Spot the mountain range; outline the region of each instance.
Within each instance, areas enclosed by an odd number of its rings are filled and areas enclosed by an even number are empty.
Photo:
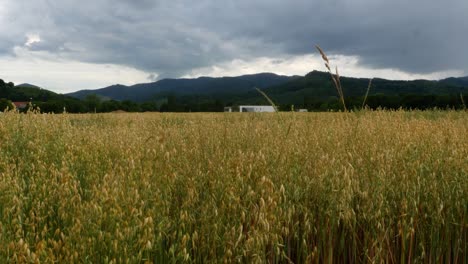
[[[218,78],[206,77],[202,77],[194,79],[164,79],[156,82],[139,84],[128,86],[118,84],[95,90],[83,90],[68,94],[66,95],[81,99],[85,98],[88,94],[95,94],[106,99],[121,100],[129,100],[137,102],[156,100],[169,95],[179,96],[196,95],[200,96],[217,95],[227,96],[247,93],[253,89],[253,87],[265,88],[282,84],[300,78],[299,76],[283,76],[270,73],[259,73],[261,74],[246,75],[235,77],[224,77]]]
[[[94,90],[83,90],[67,94],[58,94],[31,84],[21,84],[16,86],[12,83],[6,83],[0,79],[0,98],[12,101],[31,101],[46,112],[62,112],[66,108],[68,112],[113,111],[119,110],[130,111],[221,111],[224,106],[247,104],[268,104],[264,97],[253,88],[260,88],[283,110],[288,110],[292,105],[319,111],[336,110],[341,109],[336,90],[328,72],[313,71],[304,76],[283,76],[270,73],[264,73],[234,77],[223,77],[219,78],[203,77],[192,79],[166,79],[151,83],[138,84],[130,86],[116,85]],[[465,107],[461,98],[468,98],[468,77],[453,77],[436,81],[424,80],[401,81],[380,79],[373,79],[368,98],[367,105],[372,108],[384,107],[394,109],[401,107],[409,109],[447,108],[461,108]],[[369,79],[362,78],[340,77],[346,101],[350,108],[360,108],[367,90]]]
[[[370,96],[381,95],[385,96],[426,95],[457,95],[468,92],[468,77],[463,77],[459,78],[450,78],[436,81],[426,80],[415,80],[409,81],[393,80],[389,80],[377,78],[373,79],[369,94]],[[317,71],[313,71],[305,76],[276,86],[270,87],[265,91],[274,99],[279,103],[286,104],[294,104],[299,102],[303,102],[304,98],[318,98],[325,99],[331,97],[337,97],[337,92],[331,80],[329,73]],[[364,78],[341,77],[340,79],[345,97],[362,97],[365,95],[370,79]]]
[[[321,98],[336,97],[337,93],[331,81],[329,73],[317,71],[313,71],[305,76],[282,76],[271,73],[264,73],[234,77],[223,77],[219,78],[203,77],[192,79],[165,79],[152,83],[138,84],[130,86],[116,85],[94,90],[83,90],[67,94],[69,96],[82,99],[91,94],[96,94],[102,98],[121,101],[128,100],[139,102],[160,100],[172,96],[197,98],[201,99],[205,98],[218,99],[232,103],[257,103],[262,97],[252,88],[256,87],[261,88],[278,103],[291,104],[303,102],[305,97]],[[395,96],[407,94],[428,95],[457,95],[468,92],[468,77],[453,78],[454,77],[436,81],[426,80],[400,81],[380,79],[373,79],[372,86],[369,95],[378,95]],[[363,96],[366,92],[369,81],[367,78],[361,78],[341,77],[342,84],[345,96],[350,97]]]

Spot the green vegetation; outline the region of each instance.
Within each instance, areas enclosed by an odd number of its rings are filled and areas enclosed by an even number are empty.
[[[96,94],[105,99],[111,99],[119,101],[128,100],[141,103],[150,100],[158,100],[166,98],[170,95],[177,96],[200,96],[209,97],[213,95],[219,96],[225,98],[232,96],[246,93],[252,91],[253,87],[265,88],[281,84],[295,79],[299,77],[280,76],[272,73],[258,73],[260,74],[246,75],[235,77],[222,77],[218,78],[204,77],[193,79],[165,79],[150,83],[137,84],[132,86],[114,85],[105,88],[94,90],[83,90],[68,94],[69,95],[77,98],[82,99],[91,94]]]
[[[297,108],[306,108],[313,111],[343,110],[343,104],[329,73],[325,72],[313,71],[305,76],[275,80],[281,84],[267,86],[256,86],[255,82],[247,83],[237,83],[235,78],[227,79],[203,78],[191,80],[183,79],[181,84],[176,80],[162,81],[152,84],[158,86],[151,94],[150,90],[151,84],[146,84],[142,86],[127,87],[126,92],[122,93],[122,87],[113,86],[95,91],[85,91],[89,93],[94,92],[102,98],[128,98],[124,96],[135,88],[136,100],[142,101],[137,92],[144,88],[147,95],[143,97],[162,111],[179,112],[206,112],[221,111],[224,106],[247,104],[268,104],[264,97],[253,88],[259,87],[276,103],[281,111],[289,111],[293,105]],[[418,80],[414,81],[392,81],[377,78],[373,80],[366,102],[367,106],[373,109],[381,108],[394,109],[431,109],[435,108],[444,109],[450,108],[461,109],[463,105],[460,99],[460,93],[468,98],[468,83],[465,78],[453,78],[437,81]],[[370,79],[339,77],[343,98],[348,109],[361,109]],[[269,75],[263,75],[263,79],[267,79]],[[192,84],[195,88],[189,89]]]
[[[358,111],[349,113],[195,114],[126,114],[46,115],[5,113],[0,116],[0,263],[7,263],[123,263],[163,263],[186,262],[209,263],[235,262],[248,263],[341,263],[345,262],[408,263],[467,263],[468,169],[468,114],[464,111]]]
[[[62,113],[65,107],[67,111],[76,113],[88,111],[80,100],[67,96],[59,94],[43,89],[28,85],[22,86],[16,86],[12,83],[6,83],[0,79],[0,99],[6,100],[10,102],[20,101],[21,102],[32,102],[35,107],[39,107],[43,112],[50,113],[50,112],[57,113]],[[5,110],[4,104],[0,104],[0,112]],[[27,109],[23,109],[22,111],[27,111]]]
[[[12,101],[30,101],[44,113],[61,113],[65,111],[72,113],[85,113],[121,111],[132,112],[148,112],[152,111],[171,112],[221,112],[224,106],[248,104],[270,104],[254,87],[259,87],[276,103],[280,111],[290,111],[292,104],[296,108],[306,108],[312,111],[337,111],[343,109],[343,101],[349,110],[361,109],[365,97],[367,94],[366,105],[372,109],[384,108],[389,109],[464,109],[462,97],[468,98],[468,83],[465,78],[451,78],[439,81],[392,81],[380,79],[373,79],[372,86],[368,91],[369,79],[363,79],[340,77],[341,92],[337,92],[329,73],[314,71],[303,77],[288,77],[266,74],[225,78],[207,78],[172,80],[163,80],[154,84],[143,84],[124,88],[117,86],[94,91],[78,92],[80,99],[55,93],[35,87],[16,87],[11,83],[6,83],[0,80],[0,98]],[[140,97],[142,91],[150,96]],[[137,100],[131,101],[132,97]],[[151,93],[152,88],[156,89]]]
[[[11,101],[4,98],[1,98],[0,101],[0,109],[5,110],[10,110],[14,109],[14,106],[12,102]]]

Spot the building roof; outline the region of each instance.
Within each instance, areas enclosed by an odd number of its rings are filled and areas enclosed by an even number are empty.
[[[17,108],[26,108],[29,103],[30,102],[12,102],[15,106]]]
[[[274,112],[276,111],[275,107],[267,105],[240,105],[239,107],[241,112]],[[245,110],[247,111],[242,111]]]
[[[249,108],[264,109],[276,109],[273,106],[269,105],[240,105],[239,108]]]

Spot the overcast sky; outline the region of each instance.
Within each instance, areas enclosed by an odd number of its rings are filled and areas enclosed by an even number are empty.
[[[319,44],[329,55],[333,64],[339,67],[342,75],[361,77],[379,77],[396,79],[437,78],[468,75],[468,0],[196,0],[0,0],[0,79],[17,83],[32,83],[57,92],[67,92],[83,89],[95,89],[117,83],[128,84],[148,82],[167,77],[229,76],[262,72],[272,72],[289,75],[303,75],[313,70],[326,70],[314,48],[314,44]]]

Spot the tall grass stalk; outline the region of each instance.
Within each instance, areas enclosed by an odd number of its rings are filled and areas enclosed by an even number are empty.
[[[361,109],[364,109],[367,99],[368,95],[369,95],[370,89],[371,88],[373,79],[370,79],[369,82],[366,92],[365,96],[364,97]]]
[[[462,93],[460,93],[460,98],[464,109],[465,109],[466,111],[467,107],[465,103],[464,98]]]
[[[270,105],[274,108],[275,112],[278,112],[278,108],[271,98],[264,92],[258,88],[256,87],[254,88],[268,101]]]
[[[336,88],[341,102],[343,106],[344,111],[347,112],[347,109],[341,84],[340,79],[340,77],[337,65],[335,68],[335,73],[332,72],[329,60],[327,56],[323,50],[317,45],[315,45],[316,49],[318,50],[321,55],[327,69],[332,79],[333,83]]]

